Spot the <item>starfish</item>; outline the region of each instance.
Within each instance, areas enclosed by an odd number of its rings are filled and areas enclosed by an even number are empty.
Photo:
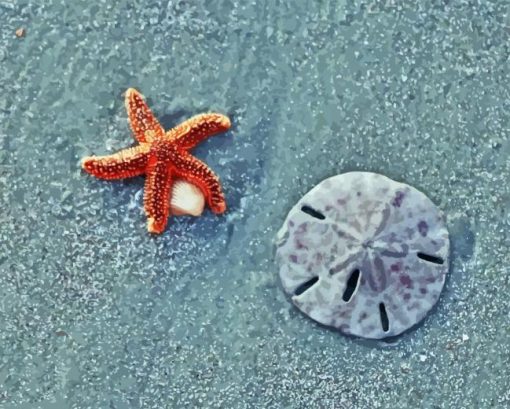
[[[109,180],[127,178],[142,175],[146,176],[144,191],[144,209],[148,219],[148,231],[152,233],[162,233],[166,227],[171,210],[170,204],[172,187],[176,180],[183,180],[196,187],[200,190],[213,213],[220,214],[226,210],[226,203],[219,179],[207,165],[191,155],[188,151],[209,136],[228,130],[231,125],[229,118],[217,113],[208,113],[195,116],[166,132],[150,110],[143,97],[137,90],[129,88],[125,96],[125,104],[131,128],[138,145],[107,156],[95,156],[85,157],[82,161],[82,168],[90,174],[99,178]]]

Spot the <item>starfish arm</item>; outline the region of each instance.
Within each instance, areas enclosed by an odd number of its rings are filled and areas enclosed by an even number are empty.
[[[192,148],[205,139],[220,132],[223,132],[229,129],[231,125],[229,118],[221,114],[213,113],[208,113],[195,116],[184,122],[167,132],[166,136],[179,147],[186,150]]]
[[[144,173],[148,162],[148,156],[149,147],[146,145],[140,145],[135,147],[122,150],[112,155],[102,156],[93,156],[85,157],[82,161],[82,168],[88,173],[102,179],[119,179],[137,176]]]
[[[185,180],[197,186],[203,193],[209,206],[214,213],[220,214],[226,211],[226,201],[218,178],[212,170],[204,163],[186,152],[179,152],[179,158],[173,161],[176,175]]]
[[[125,104],[129,119],[129,122],[135,137],[140,143],[150,142],[155,139],[164,135],[164,130],[155,117],[139,92],[133,88],[129,88],[126,92],[125,99]]]
[[[148,218],[148,222],[147,227],[149,232],[158,234],[163,232],[167,224],[169,215],[170,203],[170,193],[172,184],[171,175],[168,169],[168,165],[162,162],[158,162],[154,159],[154,163],[150,164],[147,173],[144,191],[144,206],[145,212]]]

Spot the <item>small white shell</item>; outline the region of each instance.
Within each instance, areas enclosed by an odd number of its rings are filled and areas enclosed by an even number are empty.
[[[198,187],[181,179],[177,179],[173,184],[170,199],[170,211],[172,215],[185,215],[200,216],[204,210],[205,200],[204,196]]]

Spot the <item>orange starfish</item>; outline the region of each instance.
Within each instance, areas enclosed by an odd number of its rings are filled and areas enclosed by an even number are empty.
[[[126,91],[125,103],[131,128],[139,145],[122,150],[112,155],[87,157],[83,159],[82,166],[85,171],[101,179],[120,179],[146,174],[144,193],[144,207],[148,220],[148,231],[152,233],[162,233],[166,227],[170,211],[170,198],[172,186],[177,179],[182,179],[199,188],[211,210],[218,215],[226,211],[226,203],[218,178],[207,165],[191,155],[188,151],[209,136],[228,130],[231,125],[229,118],[218,113],[209,113],[195,116],[167,132],[161,126],[137,90],[131,88]]]

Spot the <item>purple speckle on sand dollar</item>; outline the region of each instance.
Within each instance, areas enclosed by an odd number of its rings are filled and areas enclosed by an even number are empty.
[[[302,312],[322,324],[334,327],[345,333],[366,338],[378,339],[397,335],[421,321],[437,301],[443,287],[449,263],[449,238],[443,214],[423,193],[408,185],[396,182],[384,176],[366,172],[352,172],[329,178],[312,189],[291,210],[277,238],[277,258],[280,276],[284,289],[291,297],[293,302]]]
[[[392,202],[392,205],[396,207],[400,207],[404,198],[404,193],[401,191],[396,191],[396,193]]]
[[[418,224],[418,230],[420,234],[424,237],[427,236],[428,230],[428,225],[425,221],[421,220]]]

